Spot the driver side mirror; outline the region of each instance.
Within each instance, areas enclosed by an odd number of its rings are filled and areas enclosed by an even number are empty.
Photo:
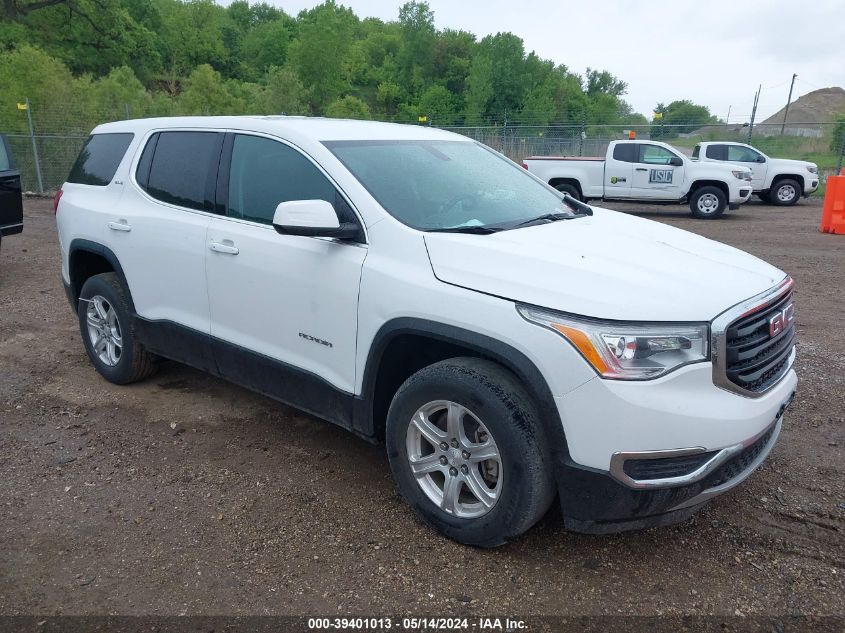
[[[764,163],[766,162],[766,158],[764,156],[760,155],[759,155],[756,162],[760,163]]]
[[[672,156],[669,161],[669,165],[677,167],[680,167],[684,165],[683,159],[679,157],[675,156]]]
[[[273,227],[279,234],[318,237],[327,237],[345,240],[359,238],[361,230],[357,223],[349,222],[340,223],[334,208],[329,202],[322,200],[299,200],[283,202],[278,205],[275,211],[273,219]]]

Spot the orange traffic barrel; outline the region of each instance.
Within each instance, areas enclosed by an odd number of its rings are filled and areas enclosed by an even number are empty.
[[[827,178],[826,190],[825,195],[820,229],[822,232],[836,234],[845,234],[845,169],[843,169],[840,175],[832,175]]]

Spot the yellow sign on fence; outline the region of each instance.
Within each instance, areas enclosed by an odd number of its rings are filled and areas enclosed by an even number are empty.
[[[17,103],[17,108],[20,110],[27,110],[28,108],[28,103]]]

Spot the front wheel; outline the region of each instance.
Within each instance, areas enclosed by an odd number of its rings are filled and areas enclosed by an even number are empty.
[[[458,542],[474,546],[489,547],[500,545],[526,531],[544,515],[553,500],[554,490],[548,447],[543,440],[535,407],[522,386],[510,372],[492,362],[471,358],[454,358],[426,367],[410,377],[398,390],[388,412],[386,442],[391,469],[402,496],[425,523]]]
[[[799,183],[793,179],[782,179],[775,184],[772,188],[769,195],[771,202],[778,206],[790,206],[796,204],[801,195],[801,188]]]
[[[727,207],[727,199],[723,191],[719,187],[713,186],[702,186],[696,190],[690,197],[689,205],[693,216],[702,219],[712,219],[720,217],[724,212]]]

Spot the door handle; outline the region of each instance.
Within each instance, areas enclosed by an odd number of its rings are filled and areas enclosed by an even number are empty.
[[[647,168],[635,168],[637,172],[638,171],[644,172],[648,171]]]
[[[107,223],[108,228],[112,230],[123,232],[127,232],[131,231],[131,227],[125,219],[122,219],[118,221],[111,221]]]
[[[222,243],[213,241],[209,243],[209,247],[212,251],[221,253],[226,254],[236,255],[239,253],[239,249],[235,246],[231,240],[224,240]]]

